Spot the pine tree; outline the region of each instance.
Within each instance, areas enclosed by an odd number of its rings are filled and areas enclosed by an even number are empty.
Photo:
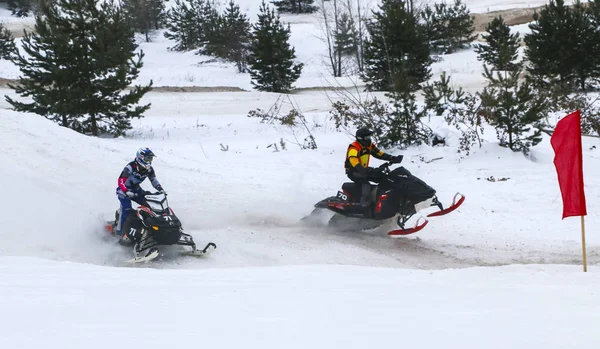
[[[419,15],[422,20],[423,30],[426,37],[429,43],[431,53],[437,54],[441,53],[445,51],[443,43],[444,35],[444,24],[442,20],[438,14],[434,9],[439,9],[436,7],[432,8],[430,5],[426,5],[419,13]],[[439,5],[435,5],[438,6],[447,6],[444,4]]]
[[[218,14],[214,0],[191,0],[189,1],[175,0],[175,4],[167,13],[165,37],[176,42],[176,45],[169,49],[176,51],[186,51],[200,48],[204,49],[206,44],[214,38],[218,29]]]
[[[251,26],[247,16],[241,13],[239,5],[230,0],[226,9],[223,15],[219,17],[218,36],[213,40],[207,43],[207,52],[236,63],[239,72],[245,72],[247,68],[248,47],[250,40],[250,30]]]
[[[354,24],[352,19],[347,12],[343,12],[339,17],[335,33],[334,32],[335,40],[335,51],[338,52],[342,56],[355,54],[357,50],[356,39],[354,35]]]
[[[577,84],[581,90],[585,90],[585,82],[590,78],[595,78],[599,76],[600,56],[600,29],[595,25],[590,13],[579,1],[571,8],[565,6],[564,0],[551,0],[549,4],[543,7],[540,12],[533,15],[534,21],[529,26],[531,33],[525,35],[524,40],[526,44],[526,56],[530,63],[529,73],[541,79],[557,79],[563,84]]]
[[[36,18],[34,33],[25,32],[22,45],[25,56],[18,52],[12,61],[20,68],[22,74],[16,86],[10,85],[20,97],[32,97],[33,101],[20,102],[4,96],[16,111],[33,112],[79,132],[96,136],[107,133],[117,136],[129,129],[131,119],[140,117],[151,105],[136,105],[146,92],[150,91],[152,82],[146,86],[136,86],[128,92],[124,92],[138,75],[142,65],[143,52],[135,54],[137,46],[134,41],[133,32],[129,26],[122,10],[112,2],[106,1],[99,5],[97,0],[54,0],[49,2],[41,1],[40,14]]]
[[[407,11],[403,2],[392,0],[383,0],[378,12],[374,12],[374,19],[367,24],[367,29],[371,37],[365,42],[364,55],[364,70],[361,77],[366,83],[368,90],[399,91],[415,91],[419,89],[421,83],[429,79],[431,72],[430,66],[432,61],[429,55],[429,46],[425,37],[423,28],[418,25],[414,15]]]
[[[480,45],[477,49],[480,58],[488,64],[484,66],[484,76],[489,82],[482,92],[478,94],[481,100],[480,113],[490,125],[494,127],[501,146],[527,154],[531,148],[542,140],[540,126],[544,118],[548,115],[550,104],[546,93],[542,93],[534,88],[530,79],[519,79],[523,69],[521,62],[517,62],[518,44],[518,35],[510,35],[510,30],[503,21],[501,17],[497,17],[486,28],[488,35],[486,36],[487,46]],[[497,71],[491,70],[488,65]],[[537,127],[533,131],[532,127]]]
[[[11,32],[0,22],[0,59],[10,60],[12,55],[15,53],[16,49],[14,38]]]
[[[128,18],[129,18],[131,27],[137,32],[145,35],[146,41],[150,42],[150,34],[153,30],[157,30],[161,28],[165,19],[165,4],[163,0],[123,0],[123,8]]]
[[[436,3],[433,8],[427,5],[419,14],[424,23],[426,35],[430,44],[430,48],[433,53],[441,53],[448,54],[464,48],[478,36],[474,34],[474,20],[465,4],[459,0],[455,0],[453,5],[449,6],[446,2]]]
[[[27,17],[34,7],[33,4],[33,0],[9,0],[7,1],[8,7],[9,11],[10,10],[12,15],[18,17]]]
[[[484,65],[485,75],[489,82],[488,86],[479,94],[481,101],[481,112],[489,124],[495,128],[501,146],[506,147],[516,152],[520,151],[527,155],[531,147],[535,146],[542,140],[540,128],[532,130],[532,126],[538,126],[548,114],[548,102],[545,95],[536,90],[528,80],[519,81],[520,69],[515,70],[503,75],[499,73],[494,74]]]
[[[203,0],[203,2],[198,19],[198,25],[200,33],[199,50],[199,54],[222,56],[221,52],[214,53],[209,51],[209,45],[217,43],[223,39],[222,31],[224,28],[224,19],[218,12],[215,0]]]
[[[317,7],[313,5],[315,0],[275,0],[270,2],[277,8],[278,12],[283,13],[301,14],[306,13],[312,13],[316,11]]]
[[[175,41],[175,45],[169,48],[169,50],[178,51],[187,51],[196,48],[198,45],[199,40],[196,22],[195,15],[191,10],[187,3],[181,0],[175,0],[175,3],[173,7],[166,12],[166,30],[163,35],[168,39]]]
[[[478,36],[473,34],[475,30],[474,25],[474,20],[469,11],[466,5],[459,0],[455,0],[453,6],[448,8],[447,23],[446,34],[447,32],[447,43],[446,53],[451,53],[469,46],[468,45]]]
[[[388,146],[400,145],[404,146],[419,145],[427,142],[430,137],[431,131],[423,127],[423,125],[420,120],[427,115],[427,111],[423,108],[418,106],[416,102],[416,95],[407,91],[402,91],[386,95],[392,99],[390,111],[386,118],[382,121],[388,126],[388,131],[385,135],[383,145],[388,143]]]
[[[475,50],[478,54],[478,59],[483,61],[497,71],[513,71],[519,68],[519,64],[515,63],[518,57],[519,39],[519,33],[511,34],[509,26],[504,22],[503,18],[500,16],[494,18],[486,27],[486,34],[482,35],[486,43],[485,45],[477,44]]]
[[[289,45],[290,29],[289,24],[286,28],[280,20],[279,15],[273,10],[268,7],[263,0],[261,4],[257,22],[253,26],[252,38],[249,51],[250,53],[249,57],[250,74],[252,78],[252,84],[254,88],[261,91],[278,92],[289,92],[294,82],[300,77],[303,66],[303,63],[293,63],[296,57],[294,48]]]

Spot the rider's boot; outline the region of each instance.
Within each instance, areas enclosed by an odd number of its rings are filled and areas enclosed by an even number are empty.
[[[367,183],[368,184],[362,184],[361,193],[361,197],[360,202],[361,206],[366,207],[370,206],[371,204],[371,196],[370,198],[371,190],[371,185]]]

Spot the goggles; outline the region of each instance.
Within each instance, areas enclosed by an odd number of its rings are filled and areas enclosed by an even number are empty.
[[[370,143],[372,141],[371,136],[360,136],[356,138],[360,141],[366,142],[364,143],[368,142]]]

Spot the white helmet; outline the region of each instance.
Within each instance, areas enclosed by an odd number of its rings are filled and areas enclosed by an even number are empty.
[[[148,148],[140,148],[137,152],[135,161],[141,166],[147,170],[151,169],[151,164],[153,159],[156,155]]]

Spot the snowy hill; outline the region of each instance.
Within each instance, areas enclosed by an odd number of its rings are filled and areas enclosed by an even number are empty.
[[[311,211],[314,203],[336,192],[345,178],[343,171],[344,154],[352,135],[335,131],[327,116],[333,95],[307,89],[291,97],[307,116],[319,149],[302,151],[294,142],[305,137],[301,130],[264,124],[245,115],[251,109],[271,107],[278,95],[253,91],[197,93],[151,91],[143,100],[153,104],[144,119],[134,121],[132,133],[126,138],[102,139],[83,136],[37,116],[13,112],[0,98],[0,170],[4,194],[0,206],[5,218],[0,228],[0,343],[2,348],[77,348],[193,346],[220,348],[396,348],[400,345],[423,348],[596,348],[600,337],[593,327],[600,319],[598,304],[600,237],[597,233],[600,190],[594,176],[600,169],[600,139],[585,137],[583,141],[588,213],[586,218],[589,273],[582,274],[579,218],[561,220],[562,204],[548,136],[526,157],[498,147],[494,131],[485,131],[486,144],[473,155],[462,159],[456,152],[458,135],[441,120],[433,118],[429,124],[447,139],[448,147],[416,147],[403,151],[390,149],[391,154],[405,154],[404,167],[433,186],[446,204],[458,190],[466,196],[466,203],[450,215],[433,219],[421,233],[393,240],[385,235],[386,228],[349,234],[301,224],[300,219]],[[117,175],[142,145],[156,152],[155,170],[185,228],[200,244],[213,240],[219,247],[205,259],[177,258],[167,255],[151,264],[134,268],[122,267],[131,252],[107,239],[102,225],[119,205],[115,195]],[[229,65],[198,67],[198,56],[168,52],[164,39],[141,45],[147,55],[140,80],[153,79],[157,86],[231,86],[249,89],[249,79]],[[314,63],[296,85],[303,87],[322,86],[327,73],[316,57],[322,52],[315,40],[317,22],[313,17],[289,17],[293,35],[301,60]],[[472,50],[446,56],[434,66],[434,73],[450,72],[456,85],[477,89],[481,83],[481,66]],[[544,5],[545,1],[472,1],[466,1],[473,12]],[[0,60],[0,78],[15,79],[19,70]],[[269,145],[285,140],[287,150],[276,152]],[[246,1],[244,6],[257,8],[259,0]],[[0,93],[12,95],[12,90],[0,89]],[[0,17],[14,24],[13,17]]]

